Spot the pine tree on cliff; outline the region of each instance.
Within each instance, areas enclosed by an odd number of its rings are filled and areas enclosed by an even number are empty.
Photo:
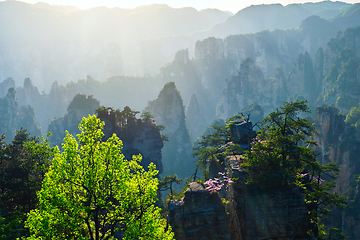
[[[303,194],[304,199],[309,212],[310,224],[309,234],[321,240],[330,230],[324,225],[324,220],[332,207],[344,207],[345,202],[344,198],[333,192],[335,185],[334,179],[338,176],[339,169],[334,163],[330,163],[323,165],[316,161],[316,157],[311,147],[317,143],[308,139],[314,134],[314,127],[311,121],[304,118],[299,117],[300,114],[310,112],[305,100],[285,104],[274,112],[270,113],[262,122],[261,128],[256,137],[253,138],[248,149],[244,151],[241,157],[242,161],[241,167],[248,173],[247,182],[253,188],[268,191],[284,186],[294,186],[299,187]],[[230,131],[232,122],[229,118],[228,123],[225,127],[215,127],[215,132],[204,137],[196,149],[195,155],[199,158],[199,164],[205,171],[205,177],[207,176],[206,172],[213,159],[219,159],[223,155],[237,155],[241,152],[236,146],[241,147],[235,142],[228,144],[231,135]],[[219,151],[219,148],[227,143],[230,147],[224,152]],[[232,119],[239,118],[239,115]]]

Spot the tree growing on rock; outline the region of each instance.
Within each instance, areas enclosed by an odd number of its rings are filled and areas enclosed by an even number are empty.
[[[261,129],[258,133],[257,137],[253,139],[250,149],[244,152],[242,165],[248,173],[247,183],[264,188],[268,190],[279,186],[288,185],[294,185],[299,187],[302,191],[309,213],[311,224],[310,234],[317,238],[321,239],[326,233],[322,220],[326,219],[326,214],[330,211],[330,207],[344,207],[345,202],[344,198],[332,191],[335,186],[335,179],[339,173],[339,169],[334,163],[330,163],[323,165],[316,161],[316,157],[312,148],[317,143],[309,139],[314,135],[314,127],[312,122],[299,116],[299,115],[310,111],[305,101],[296,101],[285,104],[263,120]]]
[[[122,143],[115,134],[105,142],[101,140],[103,136],[102,130],[104,123],[94,116],[89,116],[81,121],[79,128],[81,132],[78,136],[78,141],[68,133],[64,139],[63,152],[57,152],[42,184],[42,189],[38,192],[39,207],[29,213],[26,225],[30,230],[31,235],[30,239],[114,239],[114,234],[119,232],[123,235],[123,239],[172,239],[173,235],[170,228],[166,230],[166,221],[161,218],[159,209],[153,205],[157,199],[157,192],[158,180],[154,177],[158,174],[154,164],[150,164],[148,172],[139,165],[142,156],[133,156],[133,160],[125,160],[121,153]]]
[[[242,121],[241,115],[236,115],[228,120],[226,126],[214,127],[215,131],[208,135],[202,137],[202,141],[199,142],[194,154],[199,158],[199,164],[205,172],[205,179],[209,179],[207,169],[211,170],[212,163],[224,159],[228,156],[233,155],[241,155],[241,166],[248,174],[246,182],[254,188],[270,191],[279,187],[287,185],[295,186],[299,187],[302,192],[306,206],[309,212],[310,224],[309,234],[319,239],[326,235],[328,230],[324,224],[324,220],[332,207],[344,207],[345,202],[344,198],[333,192],[335,185],[335,179],[339,173],[339,169],[334,163],[330,163],[323,165],[316,161],[316,157],[312,148],[317,143],[309,139],[315,134],[313,123],[300,115],[309,112],[309,109],[306,101],[295,101],[297,102],[284,103],[284,105],[264,119],[260,128],[255,137],[251,137],[250,145],[240,145],[231,135],[231,126],[236,122]]]

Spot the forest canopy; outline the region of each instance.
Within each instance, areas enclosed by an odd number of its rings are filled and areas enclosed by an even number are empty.
[[[122,142],[115,134],[106,141],[102,142],[104,123],[94,116],[89,116],[88,118],[84,118],[79,126],[81,133],[77,136],[79,140],[67,133],[63,146],[63,152],[57,151],[42,184],[42,187],[38,194],[39,202],[39,207],[29,213],[26,225],[30,230],[31,235],[30,239],[50,238],[63,239],[113,239],[115,234],[123,234],[123,239],[173,239],[171,228],[166,229],[166,220],[162,219],[158,208],[153,205],[157,199],[157,191],[158,181],[156,177],[157,171],[154,164],[150,164],[148,172],[139,165],[142,156],[133,156],[133,160],[126,160],[121,153],[122,147]]]

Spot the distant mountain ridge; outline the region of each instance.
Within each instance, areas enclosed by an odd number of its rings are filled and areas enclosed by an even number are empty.
[[[211,35],[217,37],[225,37],[232,34],[238,34],[256,32],[264,30],[269,30],[291,28],[295,28],[299,26],[304,19],[312,15],[316,15],[322,18],[328,18],[330,13],[330,17],[339,13],[343,10],[352,5],[342,2],[338,2],[325,1],[316,3],[292,4],[284,6],[280,4],[256,5],[252,5],[237,12],[234,16],[230,17],[224,22],[216,25],[210,31]]]
[[[130,9],[99,7],[82,10],[68,6],[59,6],[42,3],[32,4],[16,1],[0,2],[0,79],[5,79],[9,76],[13,77],[18,85],[25,77],[30,77],[41,90],[49,89],[54,80],[64,84],[70,81],[75,81],[90,75],[98,79],[104,79],[115,74],[142,75],[148,71],[142,67],[142,55],[141,42],[145,40],[165,36],[188,34],[200,30],[209,29],[214,25],[227,19],[231,13],[213,9],[198,11],[192,8],[175,9],[166,5],[156,4]]]
[[[360,22],[360,3],[357,3],[342,11],[329,19],[332,22],[341,26],[349,26],[353,27],[358,26],[358,25]]]
[[[207,9],[200,11],[190,8],[175,9],[163,4],[157,4],[130,9],[99,7],[83,10],[69,6],[60,6],[38,3],[33,5],[17,1],[0,2],[0,32],[2,36],[0,40],[0,79],[11,77],[16,81],[18,87],[24,79],[29,76],[40,91],[44,90],[48,91],[54,81],[63,84],[85,78],[89,75],[96,79],[102,80],[114,75],[120,74],[124,75],[141,76],[145,74],[157,74],[160,68],[174,59],[175,54],[178,50],[188,48],[190,58],[195,57],[195,43],[209,37],[218,37],[271,29],[298,27],[305,18],[314,14],[324,17],[339,13],[351,5],[346,3],[325,1],[318,3],[292,4],[285,6],[278,4],[251,6],[240,11],[232,17],[231,13],[213,9]],[[340,25],[336,25],[329,35],[350,23],[346,21]],[[337,17],[337,22],[347,17],[350,12]],[[351,15],[351,20],[356,12]]]

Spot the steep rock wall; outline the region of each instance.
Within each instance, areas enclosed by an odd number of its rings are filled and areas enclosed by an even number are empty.
[[[307,234],[309,226],[308,210],[307,210],[304,199],[299,189],[295,187],[286,186],[267,192],[253,189],[245,184],[246,173],[240,168],[240,155],[236,160],[229,158],[225,161],[226,169],[229,173],[229,177],[238,179],[230,187],[228,191],[216,192],[212,193],[208,192],[198,183],[191,183],[189,188],[185,194],[185,198],[170,201],[169,206],[169,216],[170,224],[173,228],[176,239],[221,239],[244,240],[271,240],[280,239],[293,240],[308,239]],[[229,202],[222,206],[219,196],[225,196]]]
[[[341,114],[337,108],[331,107],[322,107],[317,109],[316,114],[316,130],[318,134],[314,136],[314,140],[318,142],[318,145],[315,150],[318,156],[318,160],[321,164],[325,164],[331,162],[335,163],[340,169],[340,174],[336,181],[336,186],[335,191],[349,197],[348,205],[344,210],[335,212],[334,214],[330,215],[327,221],[334,227],[342,229],[343,233],[353,240],[360,238],[360,220],[356,210],[359,202],[355,179],[360,173],[360,165],[359,161],[360,149],[360,144],[356,138],[355,131],[352,127],[344,125],[345,116]]]
[[[116,122],[113,121],[114,117],[114,112],[108,112],[99,115],[100,119],[105,122],[104,133],[105,134],[104,139],[105,140],[112,136],[114,133],[122,140],[123,144],[123,148],[122,152],[126,159],[132,159],[132,156],[135,155],[141,154],[142,160],[140,163],[146,170],[150,163],[154,163],[156,165],[156,169],[159,170],[159,174],[163,173],[162,154],[161,152],[164,145],[159,129],[151,122],[142,121],[141,119],[137,119],[133,124],[127,125],[126,129],[121,129]]]
[[[0,134],[5,133],[6,137],[6,141],[10,142],[15,135],[17,129],[18,130],[21,128],[26,129],[30,136],[41,136],[41,130],[37,123],[35,115],[34,110],[30,105],[23,106],[19,106],[18,100],[16,96],[16,92],[14,88],[8,88],[6,96],[0,99]]]
[[[227,223],[227,215],[224,207],[217,193],[211,193],[205,190],[203,186],[195,182],[190,184],[189,188],[185,193],[185,197],[177,200],[171,200],[169,203],[169,222],[175,234],[175,239],[180,240],[204,240],[208,239],[221,240],[230,240],[231,238]]]
[[[278,104],[286,99],[286,81],[282,69],[279,68],[275,70],[275,79],[265,79],[260,68],[253,59],[249,58],[243,61],[237,74],[232,76],[225,82],[225,86],[222,92],[222,96],[217,107],[217,115],[223,119],[226,119],[238,113],[243,109],[250,107],[255,102],[264,108],[267,113],[276,108]]]
[[[49,123],[48,128],[48,132],[52,133],[50,140],[51,145],[55,146],[56,145],[60,147],[62,143],[65,136],[65,130],[69,130],[67,131],[74,136],[80,132],[78,127],[83,117],[87,117],[89,114],[91,115],[95,114],[95,110],[100,107],[100,102],[91,96],[81,95],[83,94],[77,94],[70,103],[68,107],[68,112],[63,117],[55,119]]]
[[[192,94],[189,101],[188,105],[186,109],[186,123],[191,137],[192,143],[195,139],[200,137],[204,130],[204,126],[205,118],[204,118],[198,102],[196,94]]]
[[[172,175],[176,173],[179,178],[188,177],[192,175],[195,170],[195,166],[193,158],[191,156],[191,140],[186,125],[185,116],[185,112],[182,99],[178,90],[177,90],[174,82],[168,82],[160,92],[158,98],[152,101],[149,101],[148,105],[145,109],[145,111],[150,112],[155,118],[156,123],[165,126],[163,134],[167,136],[168,140],[164,145],[162,153],[163,158],[164,174]]]

